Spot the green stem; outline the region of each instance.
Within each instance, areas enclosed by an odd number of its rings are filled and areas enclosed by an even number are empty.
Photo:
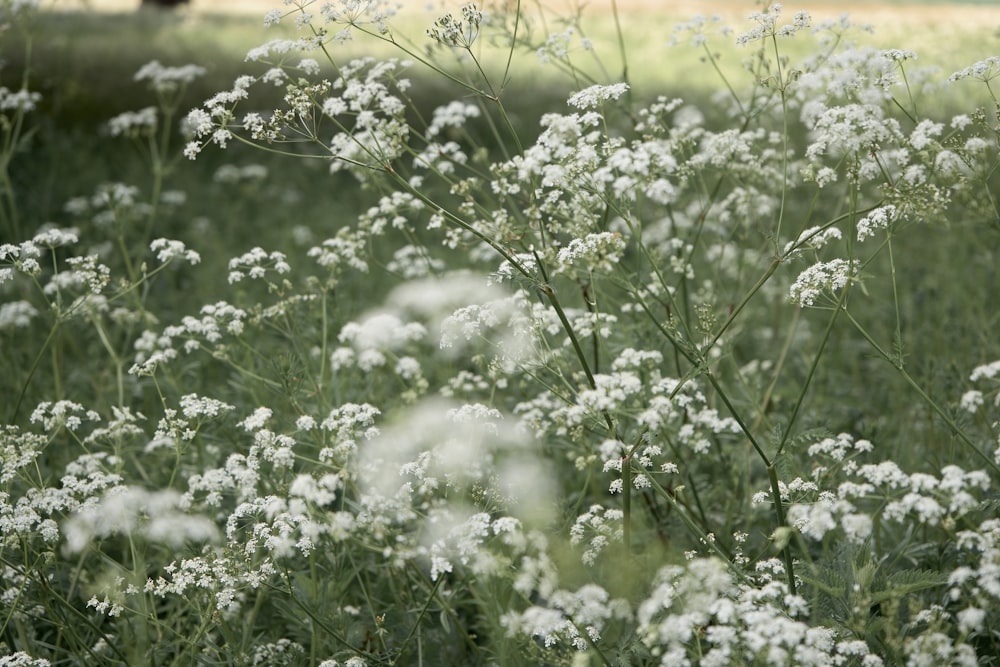
[[[60,320],[56,320],[54,323],[33,362],[16,401],[12,412],[7,422],[13,424],[15,421],[29,386],[42,358],[55,336],[61,325]]]
[[[848,289],[844,288],[841,292],[837,305],[826,327],[822,340],[811,365],[805,381],[800,392],[774,456],[778,457],[786,444],[813,377],[831,334],[834,325],[845,301]]]
[[[97,315],[95,315],[93,322],[99,338],[102,344],[112,360],[115,370],[118,402],[117,406],[124,406],[124,364],[121,358],[114,349],[102,325],[101,325]]]
[[[741,311],[770,278],[781,264],[782,260],[776,257],[765,272],[744,296],[739,303],[735,306],[727,319],[722,325],[710,341],[700,350],[700,354],[703,358],[707,358],[707,354],[718,341],[739,315]]]
[[[776,469],[774,465],[768,465],[767,470],[770,485],[772,498],[774,505],[779,528],[787,526],[780,491],[780,487]],[[784,560],[789,591],[792,595],[796,595],[796,586],[794,572],[794,564],[789,543],[782,548],[782,556]]]
[[[678,501],[674,494],[682,492],[679,488],[672,493],[663,488],[653,476],[648,474],[647,478],[652,488],[667,501],[678,514],[687,528],[698,541],[707,545],[728,567],[730,571],[734,573],[741,582],[748,584],[752,583],[746,573],[741,570],[721,548],[716,541],[708,536],[689,515],[686,507]]]
[[[501,80],[501,91],[505,87],[509,81],[509,75],[512,63],[513,56],[516,46],[521,18],[521,0],[517,0],[515,10],[513,31],[512,31],[510,48],[508,52],[503,76]]]
[[[773,465],[771,459],[766,455],[747,425],[728,398],[718,381],[711,372],[706,372],[705,375],[716,392],[725,405],[727,409],[739,426],[744,434],[748,439],[766,467],[770,467]]]
[[[611,5],[620,56],[622,60],[622,81],[629,84],[629,71],[627,53],[626,49],[624,32],[621,24],[617,0],[612,0]]]
[[[622,468],[623,498],[623,539],[626,557],[631,558],[631,503],[632,475],[631,465],[632,459],[632,453],[630,452],[622,458],[621,464]]]
[[[792,322],[786,329],[786,337],[775,366],[771,381],[763,394],[757,416],[751,428],[756,432],[764,420],[774,392],[798,330],[798,324],[802,311],[801,307],[794,310]],[[774,330],[778,330],[777,325]]]
[[[413,624],[405,638],[401,642],[398,655],[402,655],[403,650],[417,631],[431,604],[436,598],[437,591],[444,580],[444,576],[439,576],[434,583],[425,603],[420,610],[417,618]],[[391,664],[395,665],[397,661],[393,661]]]
[[[280,589],[272,584],[266,583],[264,585],[287,594],[289,599],[309,617],[312,621],[331,637],[346,648],[360,655],[366,653],[359,647],[357,647],[350,643],[345,636],[325,622],[299,599],[299,597],[292,588],[290,579],[286,571],[284,578],[288,589]]]
[[[728,79],[721,70],[715,57],[708,45],[707,41],[702,44],[707,60],[713,67],[727,89],[739,109],[741,115],[746,116],[747,113],[735,90]]]
[[[955,421],[927,394],[902,366],[900,362],[882,348],[867,331],[850,313],[846,308],[841,309],[856,329],[882,358],[893,366],[906,382],[945,423],[959,440],[964,444],[978,457],[983,460],[994,473],[1000,474],[1000,468],[994,460],[978,448]]]
[[[539,288],[546,296],[556,312],[559,319],[570,340],[572,346],[586,376],[588,383],[592,389],[596,389],[596,382],[587,360],[586,355],[573,328],[566,315],[561,305],[554,289],[548,284],[542,284]]]
[[[890,276],[892,289],[895,317],[894,352],[897,356],[899,366],[902,367],[904,358],[903,351],[903,340],[901,330],[900,302],[899,298],[893,249],[890,234],[886,242],[890,265]]]

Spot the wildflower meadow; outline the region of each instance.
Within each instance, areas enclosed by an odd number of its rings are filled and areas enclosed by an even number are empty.
[[[507,2],[442,6],[405,19],[388,0],[288,0],[257,20],[246,54],[191,61],[150,58],[127,73],[129,109],[111,94],[86,107],[41,64],[79,29],[40,39],[57,14],[36,0],[0,0],[0,138],[0,666],[91,665],[376,666],[428,665],[968,666],[1000,664],[1000,90],[999,43],[952,44],[949,67],[922,55],[920,39],[884,48],[852,16],[816,19],[804,8],[750,2],[738,22],[707,15],[656,28],[640,45],[618,4]],[[682,62],[685,85],[659,85],[648,72]],[[64,120],[110,109],[95,132]]]

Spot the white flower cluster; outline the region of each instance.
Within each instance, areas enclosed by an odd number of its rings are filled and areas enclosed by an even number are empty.
[[[967,78],[973,78],[988,82],[1000,75],[1000,56],[991,56],[963,69],[955,72],[950,77],[951,82]]]
[[[843,289],[857,272],[857,268],[852,262],[842,259],[835,259],[828,262],[819,262],[801,272],[789,290],[789,301],[803,307],[813,306],[817,298],[824,295],[834,298],[837,292]]]
[[[783,7],[782,3],[770,3],[763,11],[750,13],[749,19],[757,24],[755,27],[737,36],[735,41],[739,45],[745,45],[772,37],[792,37],[798,32],[809,28],[811,24],[811,18],[808,12],[800,11],[794,15],[792,23],[778,26],[777,22],[780,17]]]
[[[587,511],[577,517],[570,529],[570,543],[575,546],[581,544],[586,539],[587,547],[581,555],[581,559],[584,564],[590,566],[595,564],[599,555],[612,543],[621,543],[623,536],[622,511],[618,509],[609,509],[601,505],[592,505]]]
[[[611,232],[602,232],[594,234],[590,234],[583,238],[574,238],[565,246],[559,249],[556,259],[557,263],[556,271],[563,273],[580,273],[585,274],[591,271],[611,272],[620,260],[626,245],[625,239],[619,234]]]
[[[788,521],[804,535],[817,541],[823,540],[828,533],[839,529],[847,540],[860,544],[871,537],[877,512],[881,521],[909,524],[918,523],[928,525],[952,524],[979,507],[980,497],[991,485],[989,475],[982,471],[966,471],[954,465],[943,466],[940,477],[924,473],[905,473],[892,460],[860,465],[853,459],[872,450],[872,443],[843,433],[833,438],[825,438],[809,447],[809,456],[828,460],[829,464],[820,464],[813,470],[816,481],[825,479],[834,468],[840,475],[836,490],[821,490],[817,484],[795,480],[796,498],[783,494],[784,500],[793,502],[788,509]],[[767,494],[758,494],[763,500]]]
[[[788,243],[784,246],[783,254],[787,256],[793,253],[799,253],[802,249],[807,248],[814,250],[819,250],[832,240],[838,240],[842,238],[842,232],[836,227],[831,226],[824,229],[818,226],[814,226],[803,230],[795,240]]]
[[[34,318],[38,316],[39,312],[30,302],[23,300],[18,300],[0,304],[0,331],[17,328],[25,328],[29,326]]]
[[[812,133],[813,143],[808,147],[806,155],[810,157],[829,155],[836,157],[853,154],[859,154],[894,140],[902,141],[903,137],[898,121],[892,118],[887,118],[880,107],[861,104],[848,104],[843,106],[834,106],[824,109],[815,120]]]
[[[108,490],[98,502],[88,504],[70,516],[61,529],[65,538],[65,548],[71,553],[79,553],[94,541],[114,535],[126,535],[177,548],[190,541],[198,543],[213,542],[220,537],[218,529],[213,521],[206,517],[188,514],[180,510],[181,494],[170,490],[150,491],[136,487],[118,486]]]
[[[601,103],[610,100],[617,100],[629,90],[628,83],[618,83],[610,85],[595,85],[575,93],[570,96],[567,101],[569,105],[584,110],[599,107]]]
[[[219,92],[204,102],[203,107],[192,109],[185,118],[184,126],[186,131],[192,138],[185,147],[184,155],[190,159],[195,159],[209,140],[224,149],[232,139],[233,135],[229,125],[232,120],[232,109],[241,101],[249,98],[249,88],[256,81],[253,77],[245,75],[236,79],[231,90]]]
[[[158,111],[156,107],[150,106],[137,111],[129,111],[119,114],[108,121],[108,131],[111,136],[123,136],[134,138],[153,135],[157,127],[158,117]]]
[[[332,410],[320,425],[323,431],[330,433],[333,440],[320,453],[321,459],[327,461],[344,458],[358,449],[358,440],[371,440],[378,436],[380,432],[379,428],[374,426],[375,418],[381,414],[379,409],[369,404],[346,403]]]
[[[418,322],[404,322],[394,314],[386,312],[372,315],[361,322],[350,322],[344,325],[338,336],[338,341],[349,346],[339,348],[331,354],[331,364],[336,370],[354,365],[366,372],[386,366],[390,357],[394,357],[402,349],[414,343],[422,341],[427,335],[427,329]],[[410,381],[420,377],[420,364],[411,357],[404,357],[396,360],[403,365],[396,368],[409,368]]]
[[[183,260],[193,265],[199,263],[201,259],[200,255],[196,251],[188,249],[183,242],[164,238],[159,238],[151,242],[150,249],[157,254],[157,260],[164,264],[176,260]]]
[[[264,279],[268,271],[273,271],[279,275],[287,273],[292,269],[286,260],[286,256],[283,252],[273,251],[269,253],[258,246],[242,255],[231,259],[228,265],[229,271],[228,280],[230,284],[242,281],[246,277],[253,279]]]
[[[896,218],[897,210],[895,206],[891,205],[885,205],[877,208],[861,219],[856,225],[857,233],[857,240],[861,242],[874,235],[877,230],[887,230]]]
[[[191,64],[177,67],[165,67],[158,60],[153,60],[141,67],[134,76],[134,81],[148,81],[151,88],[158,93],[162,94],[175,92],[180,88],[187,85],[206,73],[206,69],[201,66]]]
[[[16,91],[12,91],[6,87],[0,85],[0,112],[9,111],[16,111],[24,113],[33,111],[42,98],[41,94],[36,92],[23,89]]]
[[[365,235],[353,231],[345,227],[337,231],[337,236],[324,240],[320,245],[309,248],[307,256],[316,260],[319,265],[327,269],[332,275],[347,267],[363,273],[369,270],[366,254],[366,240]]]
[[[462,18],[457,20],[450,12],[435,20],[433,26],[426,31],[427,36],[433,40],[443,45],[468,49],[473,45],[478,37],[484,16],[474,3],[469,3],[461,6]]]
[[[190,353],[201,348],[203,343],[209,343],[218,353],[224,350],[223,340],[227,335],[238,336],[242,334],[246,324],[247,312],[223,301],[212,304],[207,304],[201,308],[200,317],[186,316],[182,318],[181,324],[168,326],[160,334],[148,330],[143,332],[133,345],[136,351],[135,362],[128,372],[133,375],[153,375],[158,366],[176,359],[178,353],[174,346],[174,338],[186,338],[183,347],[185,352]]]
[[[550,32],[546,37],[545,43],[536,49],[536,55],[540,63],[544,65],[555,62],[569,64],[571,53],[575,50],[572,43],[578,40],[579,44],[578,49],[585,52],[593,50],[593,44],[590,39],[581,35],[575,27],[571,26],[560,32]]]
[[[606,590],[595,584],[588,584],[575,591],[558,590],[552,593],[546,601],[546,606],[534,605],[520,612],[507,612],[501,620],[509,635],[521,634],[536,638],[546,647],[553,647],[565,643],[580,651],[587,651],[593,642],[598,642],[605,625],[615,620],[630,619],[632,614],[628,601],[621,599],[612,599]]]
[[[380,35],[388,32],[387,22],[402,6],[401,2],[390,0],[336,0],[332,2],[324,2],[320,8],[320,14],[326,24],[339,24],[345,26],[345,30],[360,26],[373,26]],[[335,35],[334,39],[339,41],[343,38]]]
[[[478,106],[465,102],[455,100],[435,109],[430,123],[425,134],[429,138],[438,136],[448,128],[462,128],[470,118],[480,118],[481,112]]]
[[[795,619],[808,617],[808,603],[801,597],[790,595],[786,585],[763,574],[760,586],[738,582],[719,559],[697,559],[689,561],[685,566],[666,566],[654,577],[652,594],[638,606],[639,635],[663,666],[752,664],[813,666],[845,664],[853,658],[866,667],[880,667],[884,664],[874,648],[859,640],[839,639],[835,629]]]

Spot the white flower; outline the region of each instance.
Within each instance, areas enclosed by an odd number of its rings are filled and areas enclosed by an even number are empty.
[[[368,350],[394,350],[404,346],[408,343],[422,340],[427,334],[426,328],[418,322],[409,322],[405,323],[396,316],[390,313],[377,313],[360,322],[349,322],[341,329],[338,339],[341,343],[347,343],[353,345],[355,350],[360,352]]]
[[[0,331],[7,329],[18,328],[23,328],[29,326],[33,318],[39,314],[38,310],[28,301],[20,300],[4,303],[0,307]]]
[[[173,92],[179,87],[190,83],[205,73],[206,69],[200,66],[191,64],[178,67],[164,67],[158,61],[154,60],[142,66],[134,76],[135,81],[149,80],[151,88],[159,92]]]
[[[147,107],[135,112],[124,112],[112,118],[108,123],[108,131],[111,136],[123,136],[134,137],[149,134],[157,127],[157,107]]]
[[[896,217],[896,207],[891,204],[879,207],[858,221],[857,229],[858,231],[858,241],[863,241],[869,237],[875,235],[875,231],[881,229],[888,229],[890,225]]]
[[[960,400],[960,407],[970,413],[975,414],[984,403],[984,398],[982,392],[975,390],[969,390],[963,394]]]
[[[166,263],[174,259],[184,260],[192,264],[198,264],[202,258],[196,251],[188,250],[183,242],[175,240],[171,240],[163,238],[159,238],[152,241],[150,245],[151,251],[156,252],[158,260],[162,263]]]
[[[976,78],[988,82],[1000,74],[1000,57],[996,56],[991,56],[981,61],[979,61],[968,67],[953,73],[949,78],[950,81],[955,81],[966,78]]]
[[[931,145],[936,138],[940,136],[944,128],[943,124],[932,121],[928,119],[925,119],[920,121],[914,129],[910,136],[910,144],[917,150],[921,150]]]
[[[265,407],[261,407],[256,409],[253,413],[237,424],[246,430],[244,431],[251,432],[261,429],[264,425],[271,417],[274,412],[269,408]]]
[[[68,519],[63,526],[63,533],[66,539],[66,549],[71,553],[79,553],[94,539],[99,539],[115,535],[139,535],[151,541],[166,544],[176,548],[189,541],[208,542],[216,540],[219,532],[214,523],[204,517],[187,514],[179,510],[181,498],[179,493],[169,490],[152,492],[136,487],[118,487],[110,488],[97,503],[87,505]]]
[[[481,114],[479,107],[468,103],[455,100],[446,105],[434,109],[432,120],[427,130],[427,137],[434,137],[441,133],[445,128],[451,127],[458,128],[464,125],[468,118],[479,118]]]
[[[42,98],[40,93],[35,92],[24,89],[14,92],[5,87],[0,86],[0,111],[16,110],[24,112],[29,112],[35,109],[38,103]]]
[[[844,288],[852,276],[856,274],[857,269],[850,261],[842,259],[835,259],[827,263],[820,262],[807,269],[800,274],[789,290],[789,300],[803,307],[812,306],[817,298],[825,292],[832,293]]]
[[[286,260],[286,255],[280,251],[267,252],[258,246],[246,253],[231,259],[228,264],[229,271],[228,280],[230,284],[241,281],[245,276],[254,279],[264,279],[268,271],[273,271],[278,274],[286,274],[292,269]]]
[[[956,616],[959,623],[959,628],[962,633],[968,633],[981,630],[986,618],[986,611],[982,609],[974,607],[969,607],[957,613]]]
[[[820,249],[831,240],[836,239],[841,239],[842,235],[839,229],[835,227],[829,227],[825,230],[818,226],[814,226],[806,229],[801,232],[795,241],[787,243],[784,249],[784,254],[787,254],[794,249],[805,247],[809,247],[813,249]]]
[[[581,109],[586,109],[598,107],[603,102],[609,100],[617,100],[628,91],[629,87],[627,83],[618,83],[610,85],[595,85],[575,93],[568,98],[568,105]]]
[[[970,381],[976,382],[982,379],[992,379],[1000,375],[1000,360],[976,367],[970,375]]]
[[[588,235],[582,239],[576,238],[571,240],[569,244],[560,249],[557,256],[557,271],[562,272],[569,272],[573,266],[584,272],[594,270],[611,271],[621,259],[626,243],[621,234],[609,232],[602,232]]]

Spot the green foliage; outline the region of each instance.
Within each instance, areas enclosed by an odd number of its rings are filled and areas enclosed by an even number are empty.
[[[998,245],[996,57],[984,59],[948,78],[914,66],[913,52],[854,44],[847,19],[811,30],[810,16],[767,6],[733,36],[712,21],[693,21],[678,29],[719,89],[672,100],[651,79],[629,75],[636,57],[621,25],[603,45],[584,16],[554,17],[539,8],[469,6],[427,22],[425,40],[400,31],[379,3],[267,15],[284,37],[235,58],[229,50],[199,50],[201,65],[174,65],[189,46],[221,31],[257,43],[225,18],[198,18],[194,24],[138,22],[116,70],[98,68],[107,29],[85,15],[61,43],[66,16],[33,14],[31,3],[0,0],[0,19],[16,37],[3,47],[26,54],[3,74],[0,181],[0,457],[1,659],[16,664],[394,665],[411,664],[792,665],[970,664],[995,656],[1000,528],[995,516],[1000,394],[994,291]],[[57,63],[73,75],[103,71],[85,91],[49,76]],[[731,49],[743,49],[744,69],[729,67]],[[538,73],[528,58],[538,58],[561,78]],[[521,72],[545,91],[515,86]],[[101,114],[101,136],[86,134]]]

